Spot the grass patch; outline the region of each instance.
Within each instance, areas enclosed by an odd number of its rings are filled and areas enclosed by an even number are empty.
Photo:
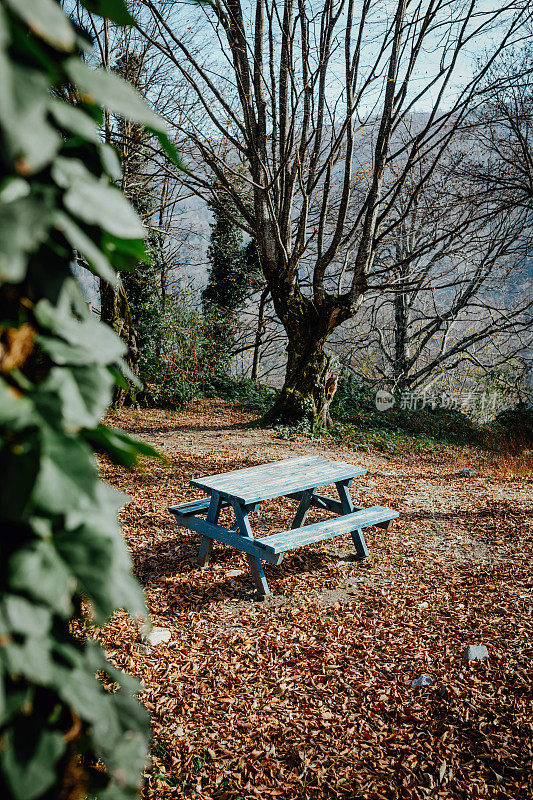
[[[333,425],[327,429],[314,427],[310,420],[304,419],[294,426],[278,425],[276,429],[281,437],[290,440],[301,438],[328,439],[360,451],[376,450],[392,454],[408,451],[413,452],[422,451],[426,452],[451,445],[457,446],[484,447],[489,443],[485,427],[476,423],[461,412],[428,408],[416,410],[391,409],[383,412],[377,410],[372,402],[362,391],[348,403],[342,400],[332,407]]]

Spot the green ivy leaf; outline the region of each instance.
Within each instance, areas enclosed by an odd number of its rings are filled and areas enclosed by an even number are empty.
[[[40,170],[53,159],[62,143],[62,138],[48,120],[49,84],[47,76],[25,66],[9,63],[0,50],[0,105],[2,109],[3,145],[7,154],[15,160],[16,170],[20,175],[28,176]]]
[[[36,314],[42,322],[43,326],[47,324],[55,325],[55,333],[63,338],[64,342],[52,336],[37,336],[37,341],[45,352],[58,364],[96,364],[105,365],[116,362],[126,352],[126,347],[123,341],[109,328],[94,318],[81,321],[74,319],[60,319],[59,314],[55,321],[48,316],[48,311],[55,308],[47,301],[40,301],[36,310]],[[45,303],[46,305],[46,323],[45,320]]]
[[[68,509],[77,507],[84,499],[94,500],[96,489],[98,485],[98,477],[90,449],[82,439],[63,434],[50,427],[43,427],[40,432],[41,452],[38,476],[31,497],[31,503],[37,512],[58,514],[65,513]]]
[[[142,455],[153,458],[157,458],[165,462],[168,460],[152,446],[139,439],[132,437],[123,431],[105,426],[98,426],[97,428],[83,431],[83,436],[98,450],[107,454],[113,462],[128,467],[139,466],[139,456]]]
[[[174,144],[172,143],[167,134],[150,126],[146,126],[148,130],[152,133],[159,142],[165,154],[169,159],[177,168],[186,173],[191,174],[189,169],[185,166]]]
[[[81,108],[51,97],[49,106],[52,113],[59,126],[67,133],[72,134],[78,138],[95,144],[98,149],[104,169],[111,179],[118,181],[123,173],[116,149],[102,140],[97,127],[97,122],[91,114]]]
[[[100,157],[103,168],[109,177],[114,181],[119,181],[122,176],[122,167],[117,152],[113,146],[109,145],[104,142],[100,142],[99,147]]]
[[[113,366],[108,366],[107,368],[109,372],[112,377],[115,384],[126,391],[128,390],[129,386],[128,382],[125,378],[121,371],[117,368]]]
[[[109,282],[113,286],[117,286],[117,278],[116,274],[102,250],[94,242],[68,215],[63,212],[57,212],[54,219],[55,225],[63,234],[71,246],[81,254],[86,260],[93,272],[99,275]]]
[[[29,183],[21,178],[15,177],[9,177],[0,182],[0,204],[11,203],[24,197],[27,197],[31,192],[31,188]]]
[[[145,729],[147,720],[147,712],[145,706],[131,700],[136,698],[142,690],[142,686],[136,678],[115,668],[104,660],[105,655],[101,648],[94,650],[95,642],[88,643],[94,656],[94,652],[99,659],[99,669],[107,673],[112,681],[118,685],[119,689],[115,693],[117,713],[120,719],[123,730],[141,731]]]
[[[121,26],[130,25],[136,26],[136,21],[129,13],[124,0],[80,0],[81,4],[91,12],[106,18]]]
[[[66,51],[73,51],[76,41],[76,34],[73,26],[69,19],[54,0],[5,0],[19,17],[25,21],[32,32],[37,36],[43,39],[56,48]]]
[[[77,668],[63,669],[58,670],[59,693],[62,699],[80,715],[94,726],[97,737],[99,741],[103,740],[108,742],[111,749],[119,741],[121,732],[114,705],[108,702],[108,697],[94,673],[87,670],[87,666],[82,663]]]
[[[6,643],[4,651],[8,669],[14,675],[19,675],[39,685],[48,685],[52,682],[54,673],[54,666],[51,656],[51,638],[47,636],[27,636],[22,643]]]
[[[66,750],[66,743],[61,733],[56,731],[34,729],[31,737],[24,728],[19,736],[16,729],[7,731],[3,737],[3,747],[0,753],[0,762],[3,774],[11,792],[14,800],[33,800],[41,795],[55,783],[56,777],[55,767],[56,763]]]
[[[28,686],[22,686],[15,689],[10,689],[8,693],[5,686],[1,686],[2,677],[1,676],[2,670],[7,669],[2,665],[2,661],[0,658],[0,695],[3,689],[4,695],[4,703],[2,712],[0,714],[0,724],[2,725],[21,713],[25,709],[31,708],[34,695],[34,691],[32,687]],[[0,708],[2,704],[0,700]]]
[[[5,688],[4,675],[4,667],[2,659],[0,657],[0,726],[6,721],[7,715],[6,692]]]
[[[59,531],[54,535],[54,544],[62,559],[66,562],[78,581],[79,591],[89,599],[92,605],[97,625],[105,622],[117,607],[114,601],[116,596],[115,587],[116,575],[111,579],[110,570],[113,565],[113,545],[108,535],[110,529],[95,531],[89,526],[80,526],[79,528],[65,532]],[[125,606],[124,598],[121,596],[119,606]]]
[[[117,362],[118,367],[125,379],[126,379],[140,390],[142,387],[142,383],[138,377],[134,374],[125,360],[121,358]]]
[[[67,189],[63,199],[64,205],[72,214],[90,225],[97,225],[115,236],[128,239],[144,238],[145,230],[138,215],[117,187],[111,185],[106,178],[96,179],[78,159],[57,158],[52,169],[52,175],[57,184]]]
[[[101,483],[96,488],[96,500],[92,502],[90,517],[84,508],[69,514],[66,521],[66,529],[54,531],[54,546],[79,582],[82,591],[92,602],[96,620],[103,624],[115,608],[124,608],[136,615],[145,615],[144,593],[131,573],[131,558],[123,539],[118,521],[117,511],[129,497]]]
[[[30,432],[23,437],[15,436],[13,441],[4,441],[0,446],[0,472],[3,476],[16,474],[18,479],[16,483],[12,485],[6,480],[0,481],[0,503],[3,518],[15,522],[25,515],[37,478],[39,467],[40,447],[39,438],[36,432]]]
[[[131,792],[141,788],[140,774],[146,761],[148,754],[145,737],[142,733],[127,732],[107,756],[106,761],[109,770],[120,787],[129,791],[127,796],[131,796]]]
[[[72,105],[56,98],[51,97],[49,101],[49,108],[53,116],[60,128],[74,134],[87,141],[97,144],[101,141],[93,117],[80,107]]]
[[[115,709],[121,730],[120,741],[111,743],[101,729],[95,730],[95,737],[98,741],[100,753],[109,767],[117,783],[110,785],[108,797],[131,797],[131,793],[138,788],[138,777],[147,758],[146,735],[148,728],[148,717],[146,709],[137,702],[137,696],[141,689],[139,682],[134,678],[114,668],[106,661],[102,648],[94,642],[89,642],[84,655],[93,672],[101,671],[107,674],[118,686],[113,696]],[[135,763],[139,764],[137,758],[141,761],[140,766],[134,767]]]
[[[69,368],[56,367],[52,369],[44,382],[40,385],[40,393],[48,392],[52,396],[60,399],[62,414],[65,426],[70,432],[77,431],[82,427],[92,427],[99,422],[111,402],[113,379],[106,367],[94,365]]]
[[[17,199],[12,202],[0,203],[0,238],[2,245],[0,252],[0,280],[13,283],[22,281],[25,276],[29,257],[46,240],[53,221],[53,196],[36,197],[31,195]]]
[[[33,405],[30,400],[12,387],[0,376],[0,425],[12,427],[14,431],[19,431],[28,427],[36,424],[34,413]]]
[[[146,247],[144,241],[138,238],[130,239],[119,238],[108,233],[104,232],[102,238],[102,248],[108,255],[109,259],[113,261],[115,268],[119,270],[130,270],[138,265],[139,262],[150,264],[150,258],[146,251]]]
[[[49,632],[51,625],[51,614],[48,609],[31,602],[23,597],[18,595],[7,595],[2,601],[3,612],[10,631],[21,634],[41,636]]]
[[[11,586],[17,590],[24,591],[30,596],[49,605],[56,612],[67,618],[72,612],[71,596],[75,587],[76,582],[72,574],[53,546],[50,541],[35,541],[12,554],[9,560],[8,565]]]
[[[65,65],[67,74],[83,95],[83,99],[108,109],[112,112],[129,120],[142,124],[162,133],[166,133],[166,125],[163,119],[153,112],[139,93],[127,82],[115,73],[107,71],[101,68],[95,69],[76,58],[69,58]]]

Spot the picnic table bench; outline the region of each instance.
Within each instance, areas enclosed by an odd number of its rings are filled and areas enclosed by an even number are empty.
[[[331,460],[321,456],[302,456],[290,459],[191,480],[191,485],[204,490],[208,497],[169,507],[179,526],[202,534],[197,564],[203,567],[208,564],[214,541],[230,545],[246,554],[257,591],[262,596],[270,593],[261,562],[280,564],[285,552],[346,533],[351,533],[358,558],[367,558],[368,552],[362,529],[374,525],[387,528],[399,515],[397,511],[381,506],[366,508],[355,507],[350,495],[349,488],[354,478],[366,473],[366,469],[341,461]],[[290,530],[254,539],[248,515],[257,509],[262,501],[285,496],[300,501]],[[306,516],[311,506],[328,510],[339,516],[309,525],[304,525]],[[231,529],[218,524],[220,512],[224,507],[232,507],[236,522]],[[339,496],[339,500],[317,493],[317,488],[328,484],[335,484]]]

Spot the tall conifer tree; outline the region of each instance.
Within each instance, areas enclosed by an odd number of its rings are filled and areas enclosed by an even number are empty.
[[[214,217],[208,254],[210,264],[207,284],[202,294],[202,301],[204,312],[210,319],[213,336],[220,348],[220,367],[230,355],[235,336],[236,314],[243,307],[250,295],[261,279],[261,271],[255,242],[251,241],[244,247],[242,231],[225,215],[217,208],[212,208]]]

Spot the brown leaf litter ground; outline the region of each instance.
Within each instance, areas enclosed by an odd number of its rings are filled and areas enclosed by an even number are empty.
[[[147,461],[143,472],[132,473],[103,464],[103,477],[133,497],[121,516],[137,574],[145,588],[152,624],[171,630],[171,641],[152,647],[142,643],[138,624],[119,612],[105,628],[96,632],[114,663],[142,679],[143,700],[153,716],[153,763],[146,776],[144,800],[197,797],[201,800],[296,798],[344,799],[349,798],[528,798],[532,797],[531,632],[531,478],[514,475],[505,461],[476,451],[456,448],[390,457],[377,453],[361,453],[314,441],[285,442],[273,431],[244,428],[250,416],[235,411],[228,403],[204,401],[188,412],[126,411],[114,414],[110,422],[155,444],[169,458],[169,464]],[[355,480],[351,493],[357,505],[390,505],[402,514],[389,532],[371,527],[365,535],[372,557],[364,562],[353,562],[349,535],[288,553],[280,566],[264,566],[273,598],[257,603],[244,555],[216,543],[212,564],[203,570],[196,567],[197,535],[177,527],[166,506],[202,496],[188,484],[191,478],[303,454],[318,453],[363,465],[369,473]],[[288,528],[296,505],[292,500],[267,501],[251,519],[258,534]],[[485,644],[491,654],[486,661],[465,663],[461,654],[468,644]],[[414,689],[410,682],[422,674],[431,675],[435,685]],[[480,478],[461,478],[456,474],[465,465],[478,470]],[[307,521],[322,519],[324,512],[314,509]]]

